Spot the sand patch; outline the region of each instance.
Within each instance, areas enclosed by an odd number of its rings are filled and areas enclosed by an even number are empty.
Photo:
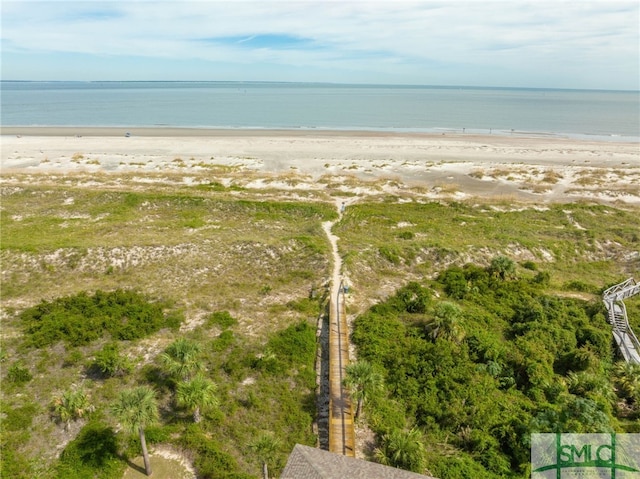
[[[557,201],[585,199],[606,202],[640,203],[640,149],[637,143],[599,142],[552,138],[538,138],[515,136],[430,135],[424,134],[386,134],[370,132],[224,131],[217,130],[143,129],[126,139],[113,129],[87,129],[93,136],[70,136],[70,129],[50,129],[21,130],[21,137],[4,135],[1,161],[3,186],[11,187],[10,175],[15,172],[48,175],[85,174],[87,187],[95,174],[138,172],[135,181],[141,184],[167,181],[190,185],[202,185],[214,180],[227,187],[233,184],[243,188],[291,191],[319,191],[327,187],[327,174],[332,185],[345,193],[358,195],[397,194],[410,189],[423,192],[427,199],[442,198],[465,199],[471,196],[489,197],[512,195],[518,200]],[[171,176],[148,176],[154,172],[166,172]],[[31,132],[43,136],[28,136]]]

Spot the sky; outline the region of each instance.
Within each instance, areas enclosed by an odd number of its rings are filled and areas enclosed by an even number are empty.
[[[3,80],[124,80],[263,81],[435,85],[447,85],[640,90],[640,1],[595,1],[450,0],[446,1],[320,1],[232,0],[222,1],[94,0],[68,1],[1,0],[1,76]]]

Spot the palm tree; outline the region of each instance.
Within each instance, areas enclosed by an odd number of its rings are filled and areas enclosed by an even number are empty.
[[[264,432],[254,442],[249,445],[250,449],[255,453],[262,466],[263,479],[268,479],[268,463],[272,462],[276,455],[281,444],[280,440],[271,434]]]
[[[145,438],[144,427],[158,420],[158,408],[154,390],[147,386],[141,386],[133,389],[122,391],[117,402],[112,405],[112,411],[125,429],[132,433],[138,432],[141,444],[144,461],[146,475],[150,476],[152,472]]]
[[[173,342],[165,351],[161,356],[161,360],[168,373],[183,380],[187,380],[193,373],[202,369],[202,364],[198,361],[198,357],[201,351],[200,345],[185,338],[180,338]]]
[[[82,389],[65,391],[61,396],[54,398],[53,405],[55,413],[64,424],[64,430],[67,431],[69,429],[71,421],[81,418],[88,412],[89,412],[94,408],[90,405],[88,397]]]
[[[380,463],[394,467],[419,473],[423,473],[426,467],[426,452],[420,431],[415,427],[410,430],[393,429],[389,434],[383,436],[381,447],[376,449],[375,454],[377,459]]]
[[[210,380],[200,375],[198,375],[190,380],[182,382],[178,385],[176,393],[176,400],[179,405],[185,407],[193,413],[194,422],[198,424],[201,420],[201,409],[209,407],[218,407],[219,401],[215,395],[216,389],[216,385]]]
[[[599,374],[583,371],[578,372],[570,371],[566,377],[565,382],[570,393],[576,395],[593,399],[598,398],[603,399],[612,404],[614,403],[616,396],[609,379]]]
[[[640,364],[625,362],[621,362],[616,367],[614,371],[614,380],[617,388],[621,396],[627,399],[631,402],[640,403]]]
[[[368,362],[363,360],[346,365],[346,375],[342,384],[350,391],[352,399],[357,400],[357,406],[355,416],[356,420],[360,416],[364,402],[369,396],[382,387],[383,380],[381,375],[373,369],[373,366]]]
[[[462,311],[456,304],[448,302],[439,302],[435,308],[433,320],[427,324],[427,330],[433,339],[441,338],[450,340],[456,343],[460,343],[464,337],[465,333],[461,325]]]
[[[515,277],[515,264],[510,258],[503,256],[498,256],[492,260],[489,269],[489,273],[499,276],[503,281],[509,277]]]

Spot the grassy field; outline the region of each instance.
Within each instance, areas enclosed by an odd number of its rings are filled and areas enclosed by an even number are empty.
[[[495,256],[504,255],[518,263],[521,271],[526,261],[551,274],[551,287],[557,290],[596,293],[604,286],[637,274],[640,269],[640,231],[637,226],[638,209],[582,203],[537,205],[515,204],[508,202],[461,203],[451,202],[399,202],[397,198],[383,197],[379,201],[357,204],[350,208],[335,230],[340,239],[340,251],[345,258],[346,268],[356,289],[362,288],[364,297],[369,298],[389,294],[389,288],[379,289],[388,282],[392,290],[409,279],[425,276],[432,277],[451,264],[473,263],[486,266]]]
[[[187,321],[197,321],[202,315],[215,310],[228,310],[240,316],[248,327],[263,328],[266,318],[271,328],[276,315],[267,313],[271,308],[295,299],[306,297],[313,286],[328,275],[328,249],[320,223],[335,216],[334,207],[325,203],[268,201],[235,198],[226,192],[208,191],[200,187],[186,188],[168,193],[159,193],[155,187],[147,192],[115,191],[58,185],[53,187],[18,188],[3,197],[1,242],[3,269],[2,294],[4,306],[33,304],[41,299],[70,294],[82,289],[89,290],[134,287],[158,297],[171,298],[187,315]]]
[[[602,287],[640,272],[638,207],[582,203],[535,205],[502,200],[464,203],[420,200],[409,191],[405,196],[357,196],[329,183],[323,192],[233,188],[233,172],[223,172],[231,181],[212,180],[209,184],[188,184],[169,174],[145,176],[107,174],[88,185],[88,179],[60,176],[32,182],[32,176],[16,176],[2,187],[0,258],[2,262],[2,378],[3,448],[6,457],[26,471],[22,477],[61,477],[58,455],[78,434],[86,420],[74,422],[68,431],[52,420],[50,404],[54,396],[78,383],[85,386],[97,408],[89,420],[116,427],[107,407],[121,389],[148,382],[158,390],[163,415],[150,443],[171,444],[185,452],[201,469],[213,468],[212,457],[223,458],[240,477],[257,477],[261,469],[246,445],[262,430],[272,430],[283,440],[273,466],[278,473],[294,443],[316,444],[312,425],[315,417],[313,355],[308,355],[308,340],[321,312],[321,296],[330,274],[330,247],[322,229],[322,222],[336,219],[336,196],[355,200],[334,230],[351,287],[349,311],[356,314],[413,278],[432,277],[451,264],[475,263],[485,265],[500,253],[514,259],[523,273],[531,268],[551,273],[551,290],[595,300]],[[43,349],[25,348],[19,313],[43,300],[114,288],[134,289],[167,306],[166,313],[182,319],[179,330],[166,329],[140,340],[120,342],[120,350],[135,366],[129,375],[104,379],[92,377],[86,371],[98,352],[110,338],[73,348],[60,343]],[[173,410],[171,389],[167,384],[157,356],[178,336],[202,345],[207,374],[217,384],[221,406],[196,427],[185,412]],[[7,383],[8,370],[16,364],[28,371],[32,379],[22,383]],[[213,313],[226,310],[237,322],[226,328],[211,320]],[[126,442],[118,446],[133,458],[136,449]],[[287,350],[286,345],[300,342],[300,350]],[[631,304],[629,312],[638,312],[637,300]],[[210,451],[202,444],[213,440]]]

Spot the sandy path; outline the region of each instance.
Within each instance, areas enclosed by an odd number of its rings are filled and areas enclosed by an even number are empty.
[[[338,245],[339,237],[333,234],[332,229],[335,224],[341,220],[342,216],[342,205],[347,203],[341,198],[336,199],[336,206],[338,213],[338,218],[333,221],[327,221],[322,224],[323,229],[331,245],[333,265],[331,277],[331,297],[333,298],[337,297],[341,282],[342,276],[342,260],[339,254]]]

